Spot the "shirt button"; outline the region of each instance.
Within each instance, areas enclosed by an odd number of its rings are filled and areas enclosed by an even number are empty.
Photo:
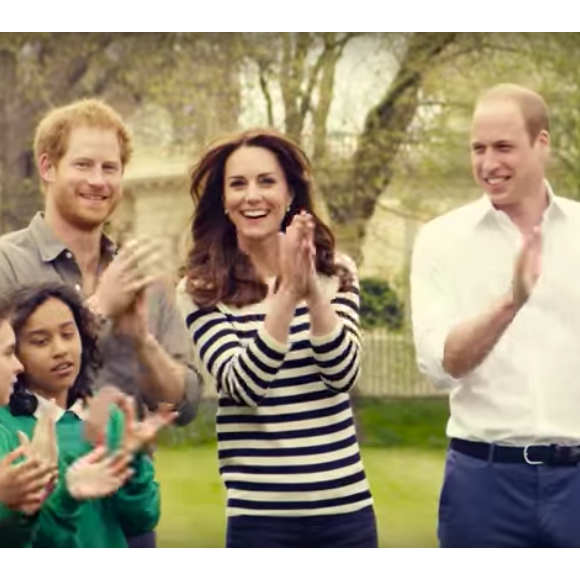
[[[69,251],[68,250],[65,254],[66,258],[71,259],[72,257],[72,253]]]

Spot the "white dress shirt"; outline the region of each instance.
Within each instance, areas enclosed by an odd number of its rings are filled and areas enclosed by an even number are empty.
[[[451,328],[457,323],[482,313],[510,289],[515,259],[521,242],[521,235],[505,213],[494,209],[487,196],[435,219],[423,226],[415,241],[411,273],[411,302],[413,330],[419,369],[438,387],[450,390],[450,416],[446,434],[451,437],[521,446],[529,444],[580,444],[580,204],[554,195],[548,185],[550,202],[542,221],[542,272],[530,297],[486,359],[473,371],[457,381],[443,371],[442,364],[445,340]]]

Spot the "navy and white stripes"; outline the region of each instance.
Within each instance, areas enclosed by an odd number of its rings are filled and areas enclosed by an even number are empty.
[[[358,510],[373,503],[360,457],[348,392],[356,384],[360,371],[360,337],[358,323],[359,298],[357,288],[350,292],[336,292],[336,280],[324,279],[326,290],[332,293],[332,302],[341,322],[327,337],[311,337],[308,311],[304,305],[297,307],[286,345],[270,337],[264,327],[264,320],[270,306],[269,300],[240,309],[229,308],[221,305],[213,309],[198,309],[180,285],[178,295],[197,355],[215,381],[219,395],[217,422],[220,470],[228,492],[228,515],[250,514],[255,515],[295,516],[343,513]]]

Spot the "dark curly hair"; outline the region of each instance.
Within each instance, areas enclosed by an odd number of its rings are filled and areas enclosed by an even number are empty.
[[[70,309],[79,332],[82,348],[80,372],[68,394],[67,401],[67,409],[80,399],[84,400],[92,395],[91,386],[94,373],[102,364],[101,354],[98,346],[97,325],[96,321],[89,309],[85,306],[79,293],[64,283],[46,283],[19,288],[11,297],[11,305],[10,320],[16,336],[16,347],[18,352],[19,335],[23,327],[38,308],[50,299],[54,298],[66,304]],[[20,374],[9,399],[9,407],[12,415],[34,415],[38,404],[36,397],[28,391],[24,375]]]
[[[255,128],[227,136],[211,144],[191,171],[190,193],[195,206],[191,230],[192,249],[189,253],[186,268],[186,288],[200,307],[211,307],[220,302],[238,307],[258,302],[267,296],[268,286],[259,279],[254,267],[248,256],[238,248],[235,226],[225,214],[223,202],[225,165],[230,155],[242,147],[260,147],[271,151],[277,158],[293,196],[291,205],[281,225],[282,231],[290,224],[295,214],[305,209],[313,216],[315,223],[314,239],[316,251],[316,271],[329,276],[338,275],[341,289],[349,288],[352,280],[349,273],[335,263],[335,239],[329,227],[316,215],[310,161],[302,149],[286,136],[270,128]]]

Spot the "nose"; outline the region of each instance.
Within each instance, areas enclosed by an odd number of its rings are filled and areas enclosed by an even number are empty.
[[[258,185],[255,183],[249,183],[247,188],[246,191],[246,200],[251,202],[255,201],[254,202],[259,200],[261,196]]]
[[[57,358],[62,356],[67,353],[67,346],[65,341],[59,337],[55,337],[52,342],[52,357]]]
[[[99,166],[93,167],[88,176],[88,181],[91,186],[96,187],[100,187],[104,186],[106,182],[103,170]]]
[[[481,162],[481,167],[484,174],[490,174],[498,168],[499,164],[496,156],[492,150],[488,150],[482,155]]]
[[[13,355],[13,371],[15,375],[17,375],[23,372],[24,368],[19,358],[15,355]]]

